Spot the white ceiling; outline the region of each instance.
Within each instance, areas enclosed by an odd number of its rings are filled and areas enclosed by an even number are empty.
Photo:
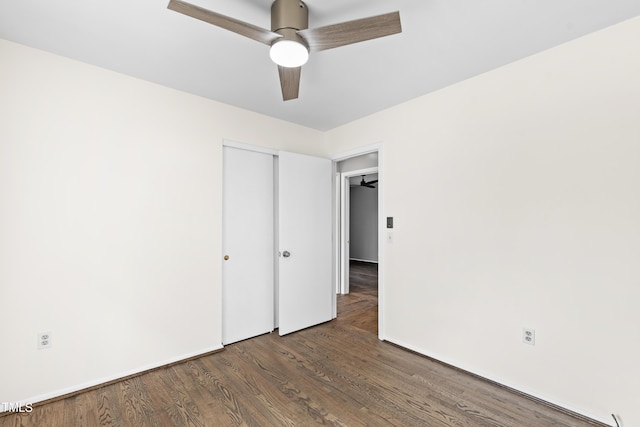
[[[0,37],[170,87],[316,129],[326,130],[452,84],[640,14],[640,0],[306,0],[310,13],[310,28],[400,10],[403,29],[400,34],[313,54],[302,70],[300,99],[282,102],[276,66],[269,60],[268,46],[166,9],[168,0],[1,0],[0,5]],[[195,4],[270,29],[270,0],[191,0]]]

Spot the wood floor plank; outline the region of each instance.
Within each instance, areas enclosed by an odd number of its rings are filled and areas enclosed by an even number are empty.
[[[264,375],[265,365],[260,360],[256,360],[253,356],[256,352],[249,354],[244,351],[242,344],[233,347],[235,354],[231,355],[235,368],[229,370],[230,379],[238,383],[238,393],[249,398],[245,399],[245,403],[252,412],[260,413],[265,418],[264,422],[270,425],[295,426],[295,413],[287,409],[287,399],[270,379],[270,375]]]
[[[268,356],[260,360],[255,366],[260,366],[260,375],[264,382],[270,384],[273,389],[273,395],[278,396],[278,400],[294,417],[294,422],[300,414],[308,414],[316,418],[324,419],[325,423],[334,424],[324,417],[326,416],[315,405],[312,399],[307,396],[303,389],[298,383],[298,377],[284,376],[282,374],[283,367],[273,363],[276,359]],[[279,359],[286,364],[290,363],[290,359]],[[259,355],[261,350],[254,353]],[[273,355],[273,347],[270,351]],[[243,345],[239,344],[236,347]]]
[[[268,342],[264,341],[258,352],[254,352],[256,359],[254,363],[261,366],[261,371],[266,381],[270,381],[289,401],[287,408],[295,410],[298,415],[303,414],[304,417],[312,416],[317,422],[332,425],[352,425],[359,420],[348,413],[341,417],[336,417],[335,408],[345,407],[345,401],[349,402],[349,407],[354,410],[354,400],[341,393],[332,393],[333,387],[323,371],[307,366],[308,362],[299,355],[280,345],[281,338],[274,334]],[[288,377],[283,377],[280,372],[292,372]],[[271,355],[267,358],[261,357],[267,354]],[[324,408],[332,408],[331,412]]]
[[[64,422],[66,425],[89,426],[94,426],[98,425],[98,416],[97,409],[91,400],[90,396],[86,393],[82,393],[64,400]]]
[[[123,414],[127,424],[137,426],[150,426],[157,425],[154,412],[148,395],[145,387],[140,377],[134,377],[121,382],[117,384],[122,407],[124,408]]]
[[[199,406],[199,411],[206,425],[216,425],[220,423],[218,413],[223,407],[220,401],[215,395],[220,392],[217,387],[210,387],[207,380],[207,376],[199,360],[194,360],[186,363],[174,366],[173,369],[183,385],[185,390]]]
[[[202,402],[197,402],[193,400],[196,396],[192,395],[176,373],[176,367],[172,366],[163,371],[163,375],[159,376],[159,380],[165,387],[160,387],[164,392],[165,397],[167,397],[165,406],[172,420],[180,425],[192,427],[201,427],[206,426],[205,417],[201,412]]]
[[[351,354],[346,358],[340,358],[332,362],[332,375],[348,379],[347,385],[350,389],[350,393],[357,393],[362,395],[362,399],[372,402],[387,410],[386,416],[393,416],[401,421],[403,425],[412,425],[419,424],[426,419],[431,419],[437,421],[442,421],[443,415],[433,398],[427,401],[425,391],[414,388],[404,387],[407,381],[403,381],[403,387],[397,387],[392,385],[403,379],[395,369],[381,364],[375,359],[375,353],[371,352],[366,354]],[[331,347],[334,343],[322,340],[323,334],[314,334],[321,347]],[[341,344],[348,346],[345,342]]]
[[[224,413],[224,417],[219,418],[225,420],[223,425],[259,425],[251,411],[247,410],[244,403],[243,385],[233,381],[233,376],[228,373],[229,362],[223,357],[216,357],[214,358],[203,358],[199,360],[203,367],[203,372],[205,376],[214,388],[216,398],[221,402]]]
[[[53,402],[35,406],[31,414],[0,414],[0,427],[135,426],[306,426],[318,425],[347,426],[522,427],[604,427],[601,423],[578,417],[452,367],[377,339],[377,264],[354,262],[351,267],[351,294],[338,296],[338,319],[282,337],[275,332],[227,346],[223,351],[159,369]]]
[[[180,401],[176,402],[173,385],[170,380],[170,367],[159,370],[154,371],[142,376],[141,380],[149,392],[150,403],[154,409],[155,415],[160,425],[170,425],[168,426],[186,425],[186,421],[181,406],[184,404]]]
[[[32,413],[7,415],[11,418],[12,416],[17,418],[16,426],[26,427],[35,426],[64,426],[64,408],[65,404],[62,399],[40,407],[34,406]]]

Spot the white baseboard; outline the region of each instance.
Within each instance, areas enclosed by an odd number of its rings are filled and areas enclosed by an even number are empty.
[[[531,398],[544,404],[564,410],[589,419],[597,421],[606,425],[611,426],[611,422],[609,418],[603,418],[587,412],[583,410],[579,410],[562,403],[546,398],[535,393],[527,392],[524,388],[513,385],[506,381],[492,378],[492,376],[470,369],[454,362],[450,362],[445,358],[430,354],[418,348],[398,340],[388,337],[383,340],[444,364],[465,372],[489,382],[513,391],[514,392]]]
[[[155,363],[147,365],[131,370],[105,377],[46,393],[34,396],[15,402],[23,406],[29,404],[29,405],[55,398],[114,381],[151,370],[209,353],[215,351],[220,350],[224,347],[221,345],[214,347],[204,349],[177,357],[168,359]],[[0,404],[0,412],[6,412],[4,407]]]

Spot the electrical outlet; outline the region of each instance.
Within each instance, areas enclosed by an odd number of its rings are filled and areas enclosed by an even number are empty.
[[[522,337],[523,343],[531,345],[535,345],[535,329],[528,328],[524,327],[522,331]]]
[[[38,337],[37,345],[38,349],[46,349],[51,347],[52,345],[52,336],[51,332],[40,332],[42,333],[38,333]]]

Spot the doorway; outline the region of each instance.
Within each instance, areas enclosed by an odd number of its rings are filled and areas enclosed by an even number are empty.
[[[378,208],[379,202],[378,191],[379,179],[377,166],[363,169],[358,169],[340,173],[340,189],[341,193],[340,202],[340,232],[341,240],[340,273],[338,293],[347,294],[350,290],[350,267],[353,260],[367,262],[378,263],[378,229],[377,225],[379,216]],[[349,167],[342,164],[343,168]]]
[[[384,251],[382,235],[383,231],[383,199],[382,195],[383,173],[380,154],[382,149],[380,144],[351,151],[333,158],[336,181],[335,191],[336,233],[335,264],[336,293],[341,294],[340,299],[352,291],[357,293],[359,298],[364,297],[368,302],[364,305],[377,311],[377,327],[368,327],[367,330],[373,331],[377,330],[378,337],[384,340],[383,321],[384,308],[383,275],[383,255]],[[351,243],[351,231],[354,226],[358,228],[364,228],[369,235],[360,245],[364,244],[368,251]],[[367,209],[373,209],[375,214],[367,218],[352,215],[353,211],[364,215]],[[367,207],[359,206],[354,209],[353,203],[366,203]],[[364,224],[373,220],[372,228]],[[356,197],[352,197],[351,190],[358,192]],[[372,197],[375,193],[375,198],[372,206]]]

